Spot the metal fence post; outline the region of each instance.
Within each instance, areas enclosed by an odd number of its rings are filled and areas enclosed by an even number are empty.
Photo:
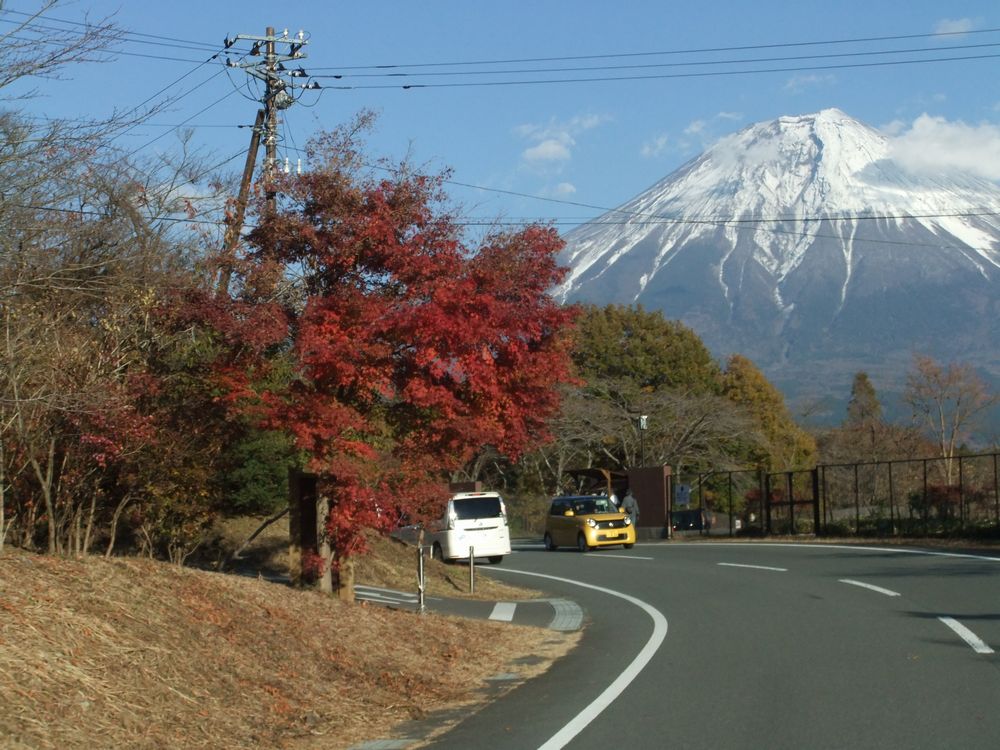
[[[958,464],[959,498],[960,530],[963,534],[966,529],[966,522],[967,510],[965,500],[964,485],[963,462],[963,457],[959,455]]]
[[[794,535],[796,531],[794,501],[793,476],[793,472],[790,471],[786,473],[786,483],[788,495],[789,515],[789,526],[788,533]]]
[[[475,579],[475,560],[474,547],[470,545],[469,550],[469,586],[470,594],[474,593]]]
[[[733,478],[731,470],[728,474],[728,508],[730,537],[735,536],[733,509]]]
[[[921,511],[923,530],[925,536],[928,532],[928,519],[929,513],[928,502],[927,467],[927,459],[922,459],[922,500]]]
[[[766,536],[772,534],[771,513],[771,497],[770,474],[765,472],[764,475],[764,488],[765,492],[761,502],[764,504],[764,532]]]
[[[859,465],[854,463],[854,490],[855,512],[855,535],[860,534],[860,498],[859,475]]]
[[[707,532],[704,522],[706,509],[705,508],[704,494],[705,476],[699,472],[698,477],[699,512],[702,520],[702,527],[699,531],[699,535],[705,535]]]
[[[821,527],[820,504],[820,493],[819,468],[814,468],[810,471],[813,499],[813,513],[814,535],[818,537],[823,535],[823,531]]]
[[[826,465],[820,467],[821,478],[822,506],[822,515],[824,530],[824,536],[827,532],[828,526],[834,519],[833,509],[829,500],[829,496],[826,473]]]
[[[888,477],[889,495],[890,517],[890,532],[892,536],[896,536],[896,512],[894,494],[893,469],[893,464],[890,460],[888,463]]]
[[[417,575],[418,585],[418,614],[425,614],[426,610],[425,603],[425,583],[424,552],[425,549],[423,545],[418,545],[417,549],[418,565]]]
[[[993,470],[994,488],[995,500],[996,522],[999,529],[1000,527],[1000,483],[998,483],[998,456],[995,452],[993,455]]]

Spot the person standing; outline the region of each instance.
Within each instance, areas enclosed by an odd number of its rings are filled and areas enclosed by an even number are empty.
[[[639,508],[637,500],[633,495],[630,488],[628,489],[622,502],[621,506],[621,510],[628,514],[633,525],[637,527],[639,515]]]

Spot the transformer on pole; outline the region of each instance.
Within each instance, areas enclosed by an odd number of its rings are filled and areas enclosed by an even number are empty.
[[[228,292],[236,250],[241,232],[260,141],[264,143],[265,152],[263,179],[267,212],[274,212],[276,205],[273,179],[277,164],[278,127],[280,123],[278,112],[288,108],[298,99],[297,92],[320,89],[320,84],[314,81],[297,82],[293,79],[309,77],[307,72],[300,65],[290,71],[284,64],[302,60],[307,56],[301,49],[309,43],[303,30],[290,38],[287,28],[279,37],[272,26],[267,28],[264,36],[240,34],[225,40],[225,47],[228,51],[239,41],[251,41],[251,50],[243,57],[252,59],[235,61],[228,57],[226,67],[243,69],[247,74],[263,82],[264,90],[261,99],[262,108],[258,111],[252,134],[246,162],[234,211],[227,219],[222,262],[217,291],[221,294]]]

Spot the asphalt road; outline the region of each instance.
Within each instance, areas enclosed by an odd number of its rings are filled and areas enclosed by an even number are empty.
[[[868,548],[769,544],[653,543],[586,553],[523,548],[487,571],[501,579],[542,588],[554,599],[574,600],[583,610],[585,629],[580,647],[543,676],[514,689],[430,744],[435,749],[480,747],[491,750],[633,748],[789,749],[1000,748],[1000,657],[993,649],[1000,650],[1000,558]]]

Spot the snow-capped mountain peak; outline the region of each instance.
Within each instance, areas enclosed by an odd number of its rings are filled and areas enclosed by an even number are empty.
[[[562,261],[571,271],[555,293],[562,300],[628,304],[638,302],[689,323],[719,355],[738,351],[772,363],[788,361],[809,351],[884,350],[868,334],[881,334],[912,351],[930,332],[909,304],[930,294],[949,294],[940,304],[960,317],[971,301],[994,316],[984,330],[982,321],[961,324],[993,337],[1000,289],[1000,187],[987,180],[959,172],[917,173],[894,158],[891,138],[834,108],[757,123],[725,138],[622,206],[568,233]],[[961,288],[970,298],[959,302],[954,291]],[[954,343],[954,332],[940,334]]]

